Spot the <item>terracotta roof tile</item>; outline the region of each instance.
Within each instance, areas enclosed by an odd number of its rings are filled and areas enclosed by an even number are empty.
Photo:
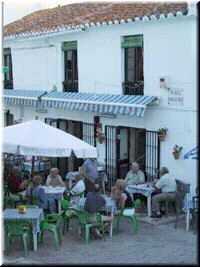
[[[160,3],[156,2],[152,3],[124,2],[120,3],[118,2],[114,3],[104,2],[89,3],[85,2],[85,3],[74,4],[70,4],[63,6],[59,6],[55,8],[37,11],[9,24],[4,27],[4,37],[18,34],[42,31],[46,31],[62,27],[74,26],[82,24],[91,23],[95,23],[100,22],[100,23],[118,20],[118,21],[123,20],[131,19],[133,20],[137,17],[141,18],[144,16],[151,17],[149,16],[154,15],[158,18],[160,14],[168,15],[167,14],[171,13],[175,16],[177,11],[181,11],[185,16],[187,13],[187,2],[180,3],[182,2],[173,3],[171,2],[167,3],[163,2]]]

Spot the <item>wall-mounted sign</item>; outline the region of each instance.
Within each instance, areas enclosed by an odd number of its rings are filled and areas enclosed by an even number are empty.
[[[170,88],[168,91],[168,105],[175,106],[183,106],[184,102],[184,97],[183,93],[184,93],[183,89],[177,88]]]
[[[37,111],[35,112],[40,113],[47,113],[47,110],[45,109],[39,108],[35,110]]]

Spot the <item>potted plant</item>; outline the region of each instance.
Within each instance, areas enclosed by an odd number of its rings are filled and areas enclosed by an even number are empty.
[[[105,135],[101,132],[97,134],[97,139],[100,144],[102,144],[105,140],[106,136],[105,138]]]
[[[159,128],[158,131],[160,141],[164,141],[166,136],[166,134],[168,130],[165,126],[164,128]]]
[[[183,148],[184,147],[178,146],[176,143],[174,147],[173,146],[173,150],[172,154],[173,154],[175,159],[179,159],[179,157],[180,153]]]

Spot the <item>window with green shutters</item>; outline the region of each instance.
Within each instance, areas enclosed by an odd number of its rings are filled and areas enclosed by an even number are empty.
[[[62,50],[64,51],[64,76],[63,87],[63,91],[68,92],[78,92],[78,67],[77,48],[77,41],[71,41],[69,42],[64,42],[62,46]]]
[[[13,77],[12,68],[12,64],[11,49],[9,48],[4,48],[4,64],[3,68],[4,78],[4,89],[13,89]]]
[[[143,88],[144,84],[143,73],[143,35],[135,35],[131,36],[125,36],[121,44],[121,46],[124,50],[124,79],[123,88],[124,94],[133,95],[143,95]]]

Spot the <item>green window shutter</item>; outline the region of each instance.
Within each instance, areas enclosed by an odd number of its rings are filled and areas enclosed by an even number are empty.
[[[143,47],[143,36],[141,35],[137,35],[133,36],[126,36],[125,35],[124,40],[121,45],[122,48],[140,47]]]
[[[11,49],[9,48],[4,48],[4,55],[10,55],[11,53]]]
[[[62,50],[64,51],[71,50],[77,50],[77,41],[72,41],[68,42],[64,42],[62,46]]]

